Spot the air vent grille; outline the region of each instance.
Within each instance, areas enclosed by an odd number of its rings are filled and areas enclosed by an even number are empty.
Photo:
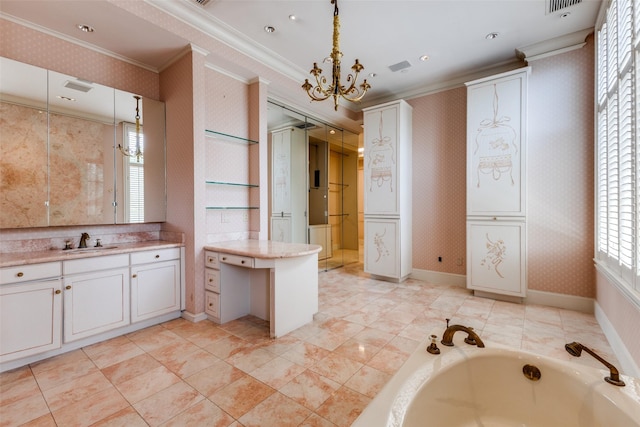
[[[551,14],[560,10],[573,6],[582,2],[582,0],[547,0],[548,3],[547,14]]]
[[[80,91],[85,93],[90,91],[93,87],[89,85],[80,84],[80,83],[72,81],[67,80],[64,84],[64,87],[74,90]]]
[[[393,72],[399,71],[407,68],[411,67],[411,64],[406,60],[403,61],[392,65],[391,64],[388,68]]]
[[[316,128],[316,125],[312,123],[308,122],[304,122],[306,123],[301,123],[294,126],[300,129],[312,129]]]
[[[194,2],[199,5],[204,6],[208,4],[211,0],[191,0]]]

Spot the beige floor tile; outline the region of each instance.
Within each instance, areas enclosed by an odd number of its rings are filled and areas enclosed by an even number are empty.
[[[130,406],[105,418],[92,425],[92,427],[148,427],[148,425],[138,413]]]
[[[113,387],[109,380],[99,371],[84,376],[44,391],[43,394],[50,410],[55,411],[69,405],[89,397],[103,390]]]
[[[297,426],[301,423],[311,414],[310,410],[290,399],[280,393],[274,393],[241,417],[239,420],[245,427],[274,427]]]
[[[371,399],[347,387],[343,386],[318,408],[315,412],[322,417],[332,422],[339,427],[349,427],[362,412],[366,406],[370,403]]]
[[[365,365],[350,378],[344,385],[362,394],[371,398],[375,397],[392,376],[391,374],[387,373]]]
[[[369,366],[386,373],[390,374],[394,374],[404,363],[407,359],[409,357],[405,354],[389,350],[383,348],[366,363]]]
[[[45,391],[60,385],[74,380],[89,374],[99,372],[99,370],[93,362],[90,359],[87,358],[62,364],[59,366],[39,372],[34,371],[34,374],[41,390]]]
[[[276,391],[272,388],[247,375],[246,375],[236,381],[218,390],[208,398],[223,410],[235,418],[239,418]]]
[[[282,357],[276,357],[260,367],[250,372],[250,375],[277,390],[299,375],[306,370],[306,368],[286,359]]]
[[[98,343],[87,346],[82,349],[87,356],[91,358],[101,353],[108,352],[112,352],[121,346],[127,344],[131,342],[127,336],[125,335],[106,340]]]
[[[65,366],[69,364],[71,365],[90,360],[83,350],[79,349],[37,362],[30,365],[32,371],[35,376],[45,371],[53,369],[59,370],[60,369],[65,369]]]
[[[290,350],[281,355],[283,357],[297,364],[308,368],[316,363],[330,354],[330,351],[306,342],[301,342]]]
[[[334,351],[338,347],[346,341],[352,337],[349,336],[335,333],[328,330],[322,330],[317,334],[310,337],[304,339],[305,341],[330,351]]]
[[[137,344],[141,348],[147,352],[152,353],[153,351],[166,346],[174,346],[186,342],[185,338],[179,336],[172,331],[161,328],[160,330],[155,329],[149,330],[145,330],[135,335],[130,335],[131,340]]]
[[[136,410],[150,426],[155,426],[160,425],[186,410],[204,399],[204,397],[194,389],[184,382],[179,382],[133,405]]]
[[[114,348],[110,351],[105,351],[90,357],[98,368],[102,369],[140,355],[144,354],[143,350],[133,342],[129,341],[119,346]]]
[[[245,349],[252,347],[253,345],[242,339],[231,335],[218,340],[206,347],[204,349],[217,357],[221,359],[226,359],[231,356]]]
[[[32,377],[33,375],[29,366],[25,366],[18,368],[14,369],[0,373],[0,386],[3,386],[15,381],[28,377]]]
[[[274,353],[272,353],[265,349],[258,347],[251,347],[243,350],[226,359],[228,363],[245,372],[248,373],[256,369],[277,357]]]
[[[51,413],[46,414],[41,416],[37,418],[25,423],[20,425],[20,427],[57,427],[54,419]],[[0,421],[0,425],[2,425],[2,421]]]
[[[168,421],[161,426],[166,427],[205,426],[210,427],[226,427],[232,424],[234,421],[233,417],[223,411],[211,401],[205,399],[189,408]]]
[[[198,348],[196,351],[185,354],[178,354],[169,360],[163,361],[163,364],[170,370],[181,378],[185,378],[211,366],[221,359],[202,349]]]
[[[185,381],[205,396],[209,396],[221,388],[241,378],[245,375],[242,371],[230,365],[224,361],[220,360],[209,367],[186,378]]]
[[[341,384],[343,384],[356,372],[363,366],[363,364],[338,354],[333,353],[320,361],[309,369],[315,372]]]
[[[116,384],[117,388],[129,403],[134,404],[159,392],[181,381],[179,377],[169,370],[164,366],[160,365],[148,371],[123,382]]]
[[[129,380],[145,373],[161,365],[160,363],[148,354],[144,354],[140,355],[102,369],[102,372],[112,383],[116,385]]]
[[[36,381],[29,371],[29,376],[20,375],[20,379],[4,384],[0,385],[0,406],[6,406],[28,397],[38,394],[40,390]]]
[[[317,373],[307,370],[292,380],[279,390],[282,394],[286,395],[300,404],[312,410],[316,409],[338,389],[340,388],[340,384],[325,377]]]
[[[314,413],[313,413],[298,427],[335,427],[335,424],[325,419]]]
[[[112,415],[129,406],[128,402],[121,395],[113,386],[108,388],[70,405],[65,406],[59,410],[53,412],[53,416],[58,426],[88,426]]]
[[[49,409],[42,395],[38,393],[13,402],[9,404],[0,407],[0,426],[5,427],[19,426],[20,425],[39,418],[49,413]]]

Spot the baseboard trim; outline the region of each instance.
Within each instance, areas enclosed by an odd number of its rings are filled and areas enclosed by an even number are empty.
[[[541,305],[577,311],[592,314],[594,313],[594,299],[590,298],[556,293],[534,290],[527,290],[527,295],[525,299],[525,304],[530,304]]]
[[[207,319],[207,317],[206,313],[202,313],[194,314],[187,311],[183,311],[181,317],[194,323],[202,321]]]
[[[411,273],[410,277],[417,280],[422,280],[434,284],[440,284],[453,285],[462,287],[466,287],[466,275],[461,275],[457,274],[447,273],[425,270],[413,269]]]
[[[636,363],[622,340],[602,309],[596,301],[595,304],[595,317],[603,331],[614,353],[620,364],[620,370],[623,375],[640,378],[640,369]]]

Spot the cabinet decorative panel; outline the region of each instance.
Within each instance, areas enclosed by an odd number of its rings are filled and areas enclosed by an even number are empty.
[[[396,277],[399,273],[399,260],[401,256],[399,245],[399,220],[395,219],[365,219],[365,271],[373,274],[392,277]]]
[[[467,221],[467,235],[468,243],[467,252],[468,273],[467,280],[472,289],[515,296],[524,296],[526,288],[526,267],[525,222],[503,221]]]
[[[467,99],[468,105],[467,113],[468,124],[467,128],[468,136],[467,214],[471,216],[480,215],[525,216],[525,193],[526,189],[525,168],[526,141],[524,131],[526,72],[519,76],[510,76],[469,86]]]

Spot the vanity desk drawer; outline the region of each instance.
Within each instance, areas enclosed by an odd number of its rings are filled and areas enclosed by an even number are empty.
[[[205,263],[206,267],[211,268],[219,269],[219,254],[216,252],[205,251]]]
[[[224,254],[220,254],[220,262],[249,268],[254,268],[254,259],[250,257],[236,255]]]
[[[205,269],[205,289],[215,292],[220,293],[220,270]]]
[[[205,313],[219,320],[220,314],[220,295],[216,293],[210,292],[205,292]]]
[[[180,248],[164,248],[166,249],[161,249],[138,252],[131,253],[131,265],[140,264],[144,264],[156,262],[160,262],[169,260],[180,259]]]
[[[34,281],[61,276],[62,270],[60,262],[49,262],[47,263],[43,263],[10,267],[0,268],[0,285],[11,283],[21,283],[30,281]]]

